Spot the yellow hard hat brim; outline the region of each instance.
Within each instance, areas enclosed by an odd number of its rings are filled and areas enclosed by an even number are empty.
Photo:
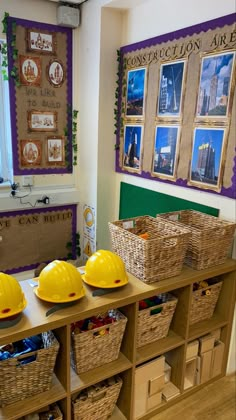
[[[81,299],[84,295],[85,297],[85,292],[83,291],[79,297],[76,296],[71,298],[59,300],[55,300],[55,299],[48,298],[41,296],[39,292],[37,287],[33,288],[34,292],[38,298],[46,302],[53,303],[65,303],[75,301]]]
[[[26,308],[27,304],[27,302],[25,298],[24,301],[22,308],[14,311],[12,311],[8,313],[0,314],[0,319],[3,319],[8,318],[21,313]]]
[[[128,278],[126,282],[122,281],[121,283],[115,284],[112,286],[113,285],[101,286],[97,284],[97,283],[87,279],[85,274],[81,276],[83,281],[88,285],[90,285],[90,286],[98,288],[99,287],[101,289],[107,289],[116,288],[124,286],[128,283]]]

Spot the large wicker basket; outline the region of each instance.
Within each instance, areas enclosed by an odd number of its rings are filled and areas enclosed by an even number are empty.
[[[138,316],[137,341],[137,348],[153,342],[162,338],[164,338],[168,335],[169,329],[176,307],[177,303],[177,299],[169,293],[167,295],[167,301],[161,304],[153,306],[149,308],[145,309],[139,311]]]
[[[122,381],[120,377],[116,376],[91,387],[83,391],[72,404],[73,420],[107,420],[111,415],[113,411],[119,395],[122,384]]]
[[[174,212],[162,214],[158,214],[157,217],[161,217],[178,223],[179,225],[188,227],[191,231],[191,234],[185,262],[193,268],[199,270],[224,263],[228,256],[233,240],[236,224],[228,221],[222,220],[216,217],[192,210],[183,210]]]
[[[119,310],[107,311],[116,319],[114,323],[110,324],[77,334],[72,333],[72,338],[71,359],[72,365],[77,374],[82,373],[115,360],[118,358],[121,344],[126,326],[127,319]]]
[[[190,232],[187,228],[177,225],[159,218],[154,218],[150,216],[142,216],[131,218],[108,223],[111,236],[112,250],[122,258],[126,266],[126,270],[141,280],[147,283],[151,283],[157,281],[180,274],[188,244]],[[138,235],[147,234],[148,238],[144,239]]]
[[[216,282],[204,288],[199,289],[192,292],[192,297],[190,311],[190,325],[194,324],[200,321],[209,319],[213,316],[214,312],[220,293],[223,282],[217,281]]]
[[[42,333],[42,337],[44,348],[18,357],[4,360],[0,362],[0,406],[4,406],[40,393],[41,393],[50,389],[52,380],[53,373],[57,355],[59,348],[59,344],[54,335],[51,331]],[[36,355],[36,360],[26,364],[19,364],[23,359]]]

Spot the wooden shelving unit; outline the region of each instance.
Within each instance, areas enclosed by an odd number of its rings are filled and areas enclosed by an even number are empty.
[[[119,374],[124,381],[112,420],[121,419],[133,420],[134,384],[134,378],[135,368],[144,362],[148,361],[159,355],[165,355],[166,359],[171,358],[173,366],[171,380],[182,391],[179,396],[168,402],[164,402],[141,418],[147,419],[209,383],[225,375],[227,363],[232,324],[235,301],[236,261],[229,259],[223,264],[213,268],[200,271],[196,271],[184,265],[181,275],[148,285],[129,274],[129,284],[107,295],[96,297],[92,296],[92,289],[85,284],[86,296],[70,307],[62,309],[47,317],[46,313],[52,305],[39,300],[35,295],[28,280],[21,282],[28,304],[19,323],[13,327],[0,330],[0,345],[12,342],[52,329],[60,344],[52,387],[49,391],[43,393],[0,409],[0,420],[16,420],[23,416],[54,402],[58,403],[63,413],[64,419],[71,420],[71,397],[83,389],[115,374]],[[115,361],[84,373],[79,376],[72,369],[70,363],[70,349],[71,345],[70,324],[74,322],[113,308],[118,308],[128,319],[119,357]],[[184,391],[184,376],[186,347],[188,342],[212,331],[221,327],[221,340],[225,345],[222,374],[205,383]],[[178,302],[167,338],[148,344],[140,348],[136,346],[138,309],[138,301],[168,291],[178,296]],[[193,325],[189,325],[189,314],[193,283],[199,281],[212,278],[217,275],[223,282],[219,299],[213,316],[210,320],[202,321]]]

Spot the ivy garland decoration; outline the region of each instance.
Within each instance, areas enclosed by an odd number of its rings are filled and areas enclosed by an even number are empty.
[[[77,153],[78,149],[77,140],[77,122],[78,110],[72,110],[72,109],[71,105],[68,105],[67,108],[69,123],[71,120],[72,124],[72,165],[75,166],[77,165]],[[67,167],[70,168],[69,157],[69,145],[67,140],[65,148],[66,162]],[[68,138],[68,131],[69,133],[68,127],[64,127],[64,136]]]
[[[118,66],[117,79],[116,83],[117,85],[115,93],[115,106],[114,113],[115,125],[114,123],[115,129],[114,134],[117,136],[118,132],[119,132],[121,138],[124,134],[124,128],[123,121],[124,123],[125,105],[125,101],[126,100],[122,99],[126,97],[126,92],[127,88],[125,79],[123,76],[126,70],[127,66],[126,60],[124,57],[123,62],[123,66],[122,66],[120,50],[117,50],[117,58]],[[119,105],[120,80],[122,80],[121,93],[122,91],[122,98],[120,106]],[[115,150],[119,150],[120,146],[120,143],[118,143],[118,137],[117,137],[117,141],[114,147]]]
[[[1,72],[2,72],[4,82],[9,80],[9,76],[13,78],[16,86],[19,87],[20,85],[18,70],[18,69],[15,65],[10,69],[9,70],[8,61],[8,47],[7,42],[5,42],[1,44],[2,63],[2,68]],[[15,61],[18,57],[18,51],[16,48],[16,22],[12,21],[12,37],[10,41],[10,44],[12,48],[12,56]],[[4,15],[2,22],[3,27],[2,32],[6,34],[7,33],[8,25],[8,21],[9,13],[5,12]]]

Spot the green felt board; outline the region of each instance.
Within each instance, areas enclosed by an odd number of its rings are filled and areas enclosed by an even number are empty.
[[[120,193],[120,200],[119,219],[124,219],[137,216],[148,215],[155,217],[156,214],[178,210],[191,209],[199,211],[215,216],[219,216],[219,210],[215,208],[196,203],[186,200],[146,189],[121,182]]]

